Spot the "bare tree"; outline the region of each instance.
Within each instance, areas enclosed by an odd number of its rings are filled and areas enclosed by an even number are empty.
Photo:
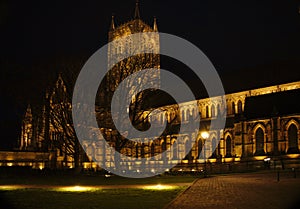
[[[53,88],[47,88],[50,89],[46,94],[44,109],[43,111],[44,125],[44,133],[45,149],[55,150],[59,150],[60,153],[65,156],[65,160],[67,161],[67,157],[71,157],[74,161],[74,168],[80,168],[82,159],[84,157],[84,153],[82,148],[76,135],[72,119],[72,90],[79,72],[80,66],[83,64],[76,62],[76,63],[65,60],[56,63],[57,67],[59,67],[65,74],[60,73]]]
[[[80,167],[80,158],[83,152],[75,132],[74,127],[72,121],[72,116],[71,95],[67,91],[66,87],[63,80],[61,76],[59,76],[54,89],[49,98],[49,108],[50,130],[50,134],[52,134],[51,138],[52,140],[50,145],[50,149],[53,148],[58,149],[67,156],[71,156],[74,160],[74,164],[75,168]]]
[[[133,73],[149,68],[157,68],[156,64],[159,60],[159,55],[149,54],[144,54],[142,55],[138,55],[123,60],[113,67],[107,74],[98,91],[98,99],[95,104],[99,106],[96,112],[99,126],[104,128],[103,134],[108,142],[114,147],[117,152],[124,152],[124,149],[134,146],[133,142],[125,138],[116,128],[113,121],[113,116],[111,110],[111,104],[113,96],[120,83],[129,76],[131,76],[133,80],[141,82],[127,83],[125,88],[121,89],[122,96],[117,98],[117,102],[119,103],[120,111],[128,113],[131,121],[131,124],[123,122],[128,115],[124,115],[118,114],[115,118],[119,124],[122,124],[124,130],[129,126],[133,126],[137,129],[142,131],[148,129],[150,125],[148,119],[151,111],[149,111],[151,104],[148,102],[152,100],[148,98],[155,90],[154,88],[146,91],[139,92],[133,97],[130,96],[130,90],[138,90],[146,82],[150,82],[152,81],[147,81],[142,77],[138,77]],[[125,109],[128,102],[130,104],[128,109]],[[109,137],[106,133],[112,133]]]
[[[123,60],[113,67],[107,75],[100,87],[98,93],[98,101],[95,103],[100,107],[97,112],[97,116],[99,127],[103,127],[103,132],[104,137],[109,144],[114,147],[117,152],[133,157],[143,157],[146,155],[154,156],[147,147],[149,144],[143,141],[143,133],[139,134],[140,140],[138,141],[131,141],[126,138],[126,133],[121,133],[116,128],[112,118],[114,118],[114,121],[121,125],[123,131],[129,129],[129,126],[133,126],[140,131],[145,131],[152,125],[163,125],[161,124],[153,124],[154,121],[149,122],[149,117],[154,109],[158,108],[166,113],[169,112],[171,116],[169,118],[166,129],[164,131],[161,135],[153,136],[153,140],[159,140],[173,133],[178,133],[178,126],[180,119],[178,105],[173,105],[171,109],[167,107],[163,108],[157,100],[161,100],[161,98],[166,98],[170,99],[172,97],[167,97],[165,93],[160,90],[158,85],[144,91],[138,91],[147,82],[159,81],[159,70],[157,70],[157,75],[153,75],[153,77],[146,76],[146,71],[143,69],[159,68],[157,64],[160,58],[158,54],[141,54]],[[120,111],[112,114],[110,107],[113,95],[117,88],[125,88],[120,90],[123,93],[117,97],[117,101],[119,104]],[[130,83],[130,81],[120,87],[120,83],[125,80],[130,75],[135,82]],[[135,95],[132,96],[129,91],[139,92]],[[115,165],[118,166],[118,160],[115,155]],[[127,115],[119,114],[119,112],[127,112]],[[129,113],[130,123],[125,119],[128,118]],[[129,107],[123,104],[127,104],[130,103]],[[139,74],[134,73],[139,71]]]

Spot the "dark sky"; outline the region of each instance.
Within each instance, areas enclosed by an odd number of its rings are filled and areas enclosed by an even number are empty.
[[[182,1],[162,0],[140,0],[140,11],[142,19],[149,24],[153,24],[153,16],[157,17],[159,31],[180,36],[190,41],[200,48],[210,59],[220,74],[227,92],[253,87],[257,87],[282,82],[299,80],[300,52],[300,17],[299,10],[300,2],[296,0],[235,1],[205,0]],[[7,139],[15,138],[19,131],[18,122],[23,110],[27,103],[38,98],[42,91],[57,74],[57,72],[64,70],[60,62],[71,63],[83,62],[98,49],[107,42],[107,35],[112,13],[115,14],[116,25],[129,21],[133,16],[135,0],[85,1],[62,1],[58,0],[46,1],[18,1],[0,0],[1,48],[1,131],[5,133],[1,139],[0,149],[8,146]]]
[[[199,47],[221,66],[225,69],[237,68],[264,63],[271,62],[279,58],[283,59],[299,55],[299,39],[300,26],[299,1],[267,1],[227,1],[211,0],[193,1],[145,0],[140,2],[141,17],[148,23],[152,24],[154,16],[158,17],[159,31],[178,35],[189,40]],[[87,1],[53,1],[2,1],[1,14],[2,41],[1,46],[3,53],[18,60],[29,60],[33,63],[37,59],[60,54],[70,53],[74,54],[83,52],[92,53],[107,42],[107,31],[110,23],[111,13],[116,14],[116,24],[123,23],[132,18],[135,0]]]

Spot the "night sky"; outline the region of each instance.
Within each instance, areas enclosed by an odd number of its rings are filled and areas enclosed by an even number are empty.
[[[202,0],[186,1],[156,0],[140,0],[140,7],[141,18],[148,24],[153,24],[153,16],[157,17],[159,31],[177,35],[190,41],[200,48],[209,58],[215,66],[224,83],[225,90],[229,92],[291,81],[300,81],[299,69],[300,63],[300,1],[292,0],[270,1],[238,1]],[[83,63],[98,49],[107,43],[107,36],[112,14],[114,14],[116,25],[122,24],[133,18],[135,0],[87,1],[15,1],[1,0],[0,7],[1,41],[1,133],[0,149],[7,149],[12,147],[19,133],[20,118],[27,103],[37,103],[43,94],[45,88],[50,85],[59,72],[63,72],[67,66]],[[176,69],[180,76],[188,78],[185,74],[185,70]],[[198,88],[195,81],[191,86]]]

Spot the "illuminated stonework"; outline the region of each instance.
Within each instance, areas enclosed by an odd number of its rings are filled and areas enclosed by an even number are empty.
[[[207,130],[207,125],[212,120],[217,117],[221,109],[225,104],[218,103],[220,97],[202,99],[198,100],[199,109],[201,113],[201,118],[200,133],[208,130],[208,136],[204,139],[202,135],[185,135],[185,144],[177,144],[176,139],[178,136],[176,134],[164,136],[158,141],[143,144],[143,146],[131,147],[125,147],[122,151],[124,154],[137,157],[136,163],[142,163],[142,157],[149,157],[161,152],[169,149],[171,145],[177,147],[174,152],[167,152],[167,160],[185,159],[181,161],[185,165],[204,162],[199,155],[203,147],[203,142],[206,141],[206,155],[212,157],[206,162],[215,163],[221,161],[226,163],[233,162],[238,162],[244,159],[257,161],[261,161],[269,156],[287,159],[299,159],[300,155],[300,116],[298,112],[286,114],[280,113],[273,113],[264,117],[252,117],[245,115],[251,104],[251,99],[256,99],[256,97],[267,96],[271,97],[278,95],[283,99],[286,99],[279,94],[287,94],[294,92],[298,93],[300,89],[300,82],[293,82],[284,84],[234,93],[225,95],[227,108],[227,121],[225,129],[219,130],[215,129]],[[172,105],[161,107],[161,109],[167,110],[166,114],[154,115],[150,115],[150,120],[152,125],[157,126],[161,126],[166,119],[170,123],[176,116],[175,112],[178,108]],[[27,109],[23,123],[24,130],[31,130],[29,131],[22,131],[20,146],[23,150],[32,150],[33,144],[27,143],[29,142],[27,133],[31,133],[32,121],[30,118],[30,109]],[[109,159],[113,160],[113,156],[98,149],[95,144],[83,143],[89,155],[93,155],[98,160]],[[190,102],[185,102],[180,116],[184,118],[184,122],[187,123],[191,120],[200,120],[193,117],[197,110],[191,109]],[[181,155],[192,137],[196,137],[196,143],[188,156]],[[90,168],[97,169],[96,163],[92,162],[83,162],[84,168]],[[220,142],[217,148],[213,153],[210,148],[218,137],[220,137]],[[64,160],[63,156],[60,157],[58,151],[57,164],[61,165]],[[152,161],[149,165],[158,165],[164,162]],[[130,164],[122,161],[122,165],[130,168]],[[5,162],[17,162],[12,159]],[[213,114],[212,108],[215,108],[215,115]],[[112,134],[107,130],[107,135]],[[144,142],[147,139],[139,139]],[[108,167],[111,162],[107,162]]]
[[[20,148],[21,150],[25,148],[27,148],[32,144],[33,136],[33,121],[31,109],[30,105],[28,105],[28,106],[25,113],[22,123],[21,133]]]
[[[215,119],[220,114],[222,114],[225,104],[227,108],[226,116],[228,121],[224,130],[209,130],[209,136],[207,141],[212,144],[219,136],[220,142],[215,154],[209,149],[207,155],[214,157],[218,156],[222,158],[231,157],[249,157],[259,155],[267,156],[268,155],[299,153],[300,147],[300,115],[296,112],[286,115],[271,115],[261,118],[248,118],[244,114],[244,108],[248,98],[254,98],[260,95],[267,95],[271,96],[281,92],[286,92],[300,89],[300,82],[295,82],[239,92],[225,95],[226,104],[219,103],[221,98],[217,97],[202,99],[197,101],[200,112],[203,130],[207,129],[205,123]],[[169,123],[174,116],[173,111],[175,107],[171,105],[161,108],[170,110],[165,114],[155,115],[151,115],[151,121],[158,125],[163,123],[166,119]],[[183,104],[180,116],[187,122],[195,119],[196,111],[189,101]],[[194,146],[192,150],[192,159],[198,159],[199,152],[202,148],[203,140],[201,136],[197,136],[198,146]],[[257,130],[262,131],[262,141],[257,142],[257,137],[261,137],[257,134]],[[168,136],[171,138],[176,138],[176,136]],[[176,140],[171,140],[172,145]],[[191,136],[187,136],[187,141]]]
[[[127,77],[138,71],[149,68],[160,69],[159,42],[159,37],[157,25],[155,17],[154,20],[153,27],[152,27],[144,22],[140,19],[138,4],[136,4],[135,13],[134,19],[128,22],[116,27],[114,21],[114,15],[112,18],[111,26],[108,35],[108,68],[109,70],[107,74],[105,83],[103,84],[105,87],[105,97],[110,98],[116,89],[120,82],[121,82]],[[147,50],[151,49],[151,53],[143,54],[138,54],[120,61],[120,62],[115,65],[112,64],[117,62],[115,61],[122,55],[136,54],[137,49],[140,50],[147,49]],[[131,38],[126,40],[120,38],[122,38],[136,33],[140,34],[138,38],[134,39]],[[153,74],[153,79],[159,79],[159,70],[157,73]],[[139,84],[142,85],[145,81],[141,78],[136,78],[139,79]],[[128,83],[128,86],[132,86],[132,90],[135,87]],[[128,98],[129,103],[133,98]],[[159,86],[155,86],[153,87],[159,88]],[[110,104],[110,101],[105,102]]]
[[[202,134],[197,135],[197,129],[192,135],[184,135],[184,143],[177,143],[178,134],[171,134],[162,136],[157,140],[149,142],[147,138],[136,139],[143,143],[133,146],[126,147],[120,151],[125,155],[138,158],[133,162],[122,161],[121,166],[131,169],[132,163],[143,166],[143,158],[148,158],[167,150],[166,160],[173,161],[180,159],[182,164],[189,165],[195,170],[194,166],[198,163],[204,163],[203,157],[210,157],[206,162],[213,163],[228,163],[244,161],[262,161],[268,157],[272,157],[272,159],[299,159],[300,155],[300,116],[298,112],[290,112],[288,106],[284,104],[284,109],[279,106],[283,104],[276,101],[270,105],[278,105],[279,111],[284,110],[281,112],[275,113],[272,106],[268,109],[269,113],[264,116],[256,116],[249,112],[249,108],[256,109],[255,105],[262,106],[257,99],[274,98],[286,100],[286,98],[290,99],[288,95],[297,95],[300,90],[300,82],[293,82],[284,84],[234,93],[225,95],[226,100],[226,104],[220,104],[221,98],[217,97],[201,99],[197,101],[201,115],[201,120],[195,117],[197,110],[188,102],[183,103],[182,111],[179,116],[183,118],[185,124],[192,120],[198,120],[200,123],[200,133]],[[153,126],[161,126],[166,121],[176,126],[178,115],[176,105],[168,105],[160,108],[168,111],[164,114],[155,115],[150,113],[150,121]],[[115,161],[113,157],[109,152],[104,156],[100,157],[97,153],[97,148],[96,144],[90,144],[87,140],[87,144],[83,143],[89,154],[93,156],[102,163],[103,158],[108,160],[106,166],[110,168],[110,163]],[[226,114],[227,122],[224,129],[214,129],[208,130],[210,121],[215,119],[224,112],[224,105],[228,106]],[[163,161],[157,159],[157,161],[147,161],[149,168],[148,172],[152,172],[153,166],[163,165]],[[196,141],[190,153],[186,156],[183,155],[185,149],[188,149],[189,142],[193,137]],[[215,151],[211,148],[216,146],[218,137],[220,141]],[[171,145],[176,147],[172,153],[169,149]],[[203,152],[204,146],[205,141],[205,150]],[[260,112],[258,110],[259,114],[265,114]],[[202,150],[202,157],[200,154]]]
[[[221,97],[208,98],[197,100],[198,108],[193,107],[192,102],[183,102],[180,114],[176,105],[170,105],[159,108],[167,112],[164,114],[155,115],[149,110],[142,112],[142,118],[150,121],[152,126],[161,126],[166,122],[173,125],[174,130],[179,127],[178,118],[182,118],[185,124],[192,120],[200,121],[200,133],[207,132],[208,134],[198,134],[198,130],[189,135],[184,135],[184,143],[177,143],[177,137],[176,130],[162,136],[157,140],[149,142],[146,138],[137,139],[138,143],[129,144],[120,150],[123,154],[137,158],[134,164],[143,165],[143,158],[152,157],[166,150],[166,161],[182,159],[180,164],[189,165],[207,162],[202,159],[209,156],[208,162],[213,163],[228,162],[237,162],[245,160],[260,161],[267,157],[282,158],[292,158],[299,159],[300,141],[300,120],[299,109],[294,111],[287,106],[292,99],[285,96],[293,92],[299,93],[300,87],[300,81],[261,88],[243,91],[224,95],[226,103],[221,103]],[[150,43],[143,46],[153,48],[153,53],[134,56],[122,61],[114,66],[110,66],[112,61],[121,54],[131,52],[136,44],[134,40],[127,42],[117,42],[121,37],[140,32],[158,32],[155,19],[152,27],[143,22],[140,18],[137,4],[134,19],[116,28],[113,17],[108,37],[109,41],[116,40],[117,45],[109,45],[108,54],[108,66],[113,68],[108,72],[104,85],[105,91],[99,94],[100,101],[108,98],[108,102],[119,83],[127,76],[146,68],[160,68],[159,49],[159,36],[148,37],[143,43]],[[55,151],[55,156],[51,155],[54,165],[49,163],[48,166],[65,167],[74,167],[72,157],[63,155],[65,145],[55,149],[50,146],[59,137],[67,137],[63,131],[66,127],[53,126],[49,118],[48,108],[55,109],[56,102],[53,98],[60,92],[66,93],[66,87],[60,75],[53,91],[46,96],[50,102],[50,107],[45,106],[39,119],[41,125],[37,126],[33,119],[31,107],[27,109],[22,125],[22,131],[20,141],[20,150],[42,150],[46,152]],[[97,160],[106,164],[106,167],[114,166],[114,156],[102,149],[98,136],[91,136],[95,142],[88,141],[81,143],[88,155],[93,156]],[[259,116],[253,109],[265,106],[261,101],[267,104],[271,97],[275,97],[285,101],[285,105],[279,104],[268,107],[267,114],[263,114],[265,110],[261,110]],[[210,122],[222,114],[226,116],[227,120],[225,128],[220,130],[216,128],[208,129]],[[116,136],[116,131],[112,129],[106,124],[102,124],[101,128],[102,132],[108,140]],[[108,113],[104,107],[96,106],[96,114],[98,119],[105,121]],[[84,168],[98,169],[97,164],[82,158],[82,164]],[[149,171],[155,173],[154,165],[159,166],[165,162],[158,161],[148,161]],[[194,138],[196,142],[187,156],[183,154],[188,147],[190,140]],[[122,161],[120,165],[130,169],[133,162]],[[71,108],[70,103],[65,102],[68,112]],[[217,149],[212,151],[216,144],[219,138],[220,140]],[[169,151],[171,146],[175,146],[173,152]],[[152,77],[159,78],[159,72]],[[195,117],[199,111],[201,118]],[[129,97],[130,102],[135,100]],[[277,111],[281,108],[284,112]],[[70,127],[71,124],[64,124]],[[204,141],[206,145],[204,150]]]

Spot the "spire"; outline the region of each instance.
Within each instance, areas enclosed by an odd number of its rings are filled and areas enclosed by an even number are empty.
[[[136,4],[135,9],[134,19],[140,19],[139,5],[139,1],[137,0],[136,0]]]
[[[115,28],[114,19],[114,15],[112,15],[111,23],[110,30],[111,31],[113,31]]]
[[[153,29],[156,33],[158,31],[157,22],[156,21],[156,17],[154,17]]]
[[[30,104],[28,104],[25,115],[25,118],[27,116],[31,116],[32,112],[31,113],[31,108]]]

